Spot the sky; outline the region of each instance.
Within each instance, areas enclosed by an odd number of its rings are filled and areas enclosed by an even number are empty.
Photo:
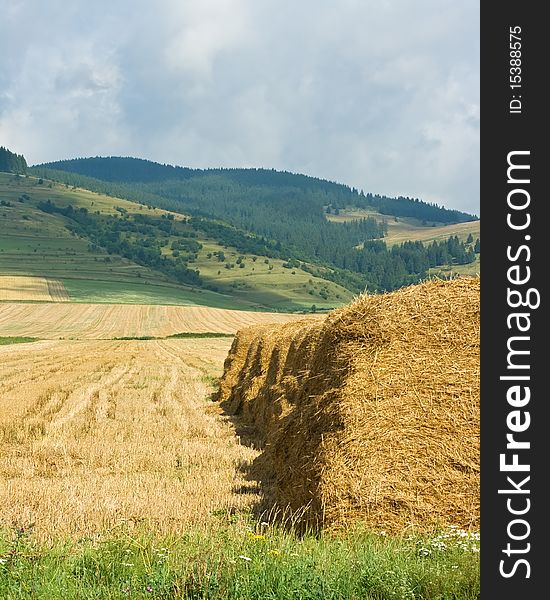
[[[479,215],[479,0],[94,0],[0,0],[0,144],[24,155],[30,164],[87,156],[133,156],[163,163],[198,168],[221,167],[262,167],[301,173],[343,183],[371,193],[409,196]]]

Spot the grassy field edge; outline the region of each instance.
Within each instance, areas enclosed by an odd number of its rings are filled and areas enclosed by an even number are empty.
[[[382,532],[371,532],[358,528],[341,535],[330,534],[301,536],[264,522],[255,525],[246,516],[219,514],[226,523],[210,530],[192,530],[177,536],[158,538],[148,533],[129,535],[122,532],[102,539],[57,540],[49,544],[34,541],[31,529],[18,528],[0,533],[0,595],[4,598],[68,599],[115,598],[185,598],[281,600],[298,598],[326,600],[333,599],[401,600],[437,598],[471,600],[479,597],[479,536],[454,529],[438,532],[429,536],[411,534],[388,538]]]

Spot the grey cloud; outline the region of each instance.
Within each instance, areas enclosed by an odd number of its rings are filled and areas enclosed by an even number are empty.
[[[124,154],[195,167],[224,166],[262,166],[308,173],[379,193],[410,195],[479,214],[479,3],[472,0],[358,1],[305,0],[301,2],[241,0],[161,0],[157,2],[71,2],[20,1],[0,27],[0,52],[10,57],[0,67],[0,140],[35,162],[95,154]]]

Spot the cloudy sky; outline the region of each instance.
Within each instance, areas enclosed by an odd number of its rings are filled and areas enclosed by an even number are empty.
[[[0,144],[25,155],[29,164],[83,156],[110,155],[134,156],[170,164],[195,167],[264,167],[303,173],[340,182],[374,193],[409,196],[479,214],[479,0],[94,0],[0,0]]]

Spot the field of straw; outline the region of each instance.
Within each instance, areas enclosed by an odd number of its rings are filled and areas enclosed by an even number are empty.
[[[453,525],[475,531],[479,525],[479,278],[462,278],[451,281],[432,281],[384,295],[364,296],[321,319],[193,307],[130,306],[3,303],[0,307],[0,335],[47,338],[35,342],[0,346],[0,527],[33,525],[37,535],[45,540],[64,533],[77,536],[129,528],[145,523],[161,532],[180,532],[191,524],[207,524],[213,513],[257,507],[303,511],[305,523],[337,528],[359,521],[388,532]],[[237,331],[236,339],[218,338],[119,340],[113,338],[150,335],[160,337],[184,331]],[[217,403],[211,401],[214,380],[222,374]],[[253,441],[256,449],[240,443],[232,423],[245,442]]]
[[[238,329],[251,325],[265,323],[282,323],[300,318],[294,315],[220,309],[201,306],[124,305],[102,304],[28,304],[7,302],[0,304],[0,336],[25,336],[48,338],[110,339],[117,337],[161,337],[184,332],[202,332],[235,333]]]
[[[212,378],[218,377],[231,342],[229,338],[134,341],[44,341],[0,347],[0,527],[34,527],[35,535],[46,540],[67,534],[73,536],[130,530],[138,524],[146,524],[159,533],[179,532],[187,526],[207,524],[214,511],[242,509],[257,499],[254,486],[243,479],[239,466],[248,464],[258,453],[239,444],[233,429],[210,398]]]
[[[39,277],[11,276],[0,276],[0,301],[12,301],[16,300],[31,301],[58,302],[64,302],[70,299],[62,282],[54,279]]]
[[[238,333],[226,362],[218,399],[228,412],[238,416],[251,429],[250,434],[264,450],[253,462],[250,474],[264,481],[265,505],[304,512],[304,522],[338,528],[360,521],[380,530],[395,532],[408,529],[425,530],[452,525],[471,530],[479,529],[479,278],[461,278],[450,281],[431,281],[383,295],[365,296],[319,320],[248,328]]]

